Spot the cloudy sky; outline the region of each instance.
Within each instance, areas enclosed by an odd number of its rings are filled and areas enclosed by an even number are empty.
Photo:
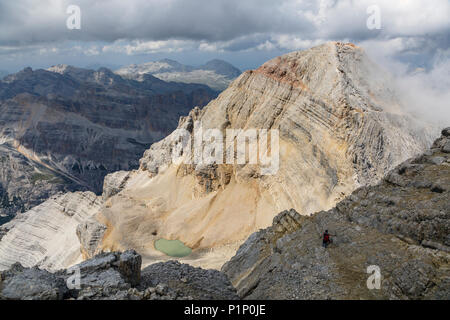
[[[353,42],[363,47],[372,58],[400,79],[406,96],[416,108],[427,114],[450,121],[450,0],[201,0],[0,0],[0,76],[6,72],[15,72],[25,67],[44,68],[60,63],[84,67],[106,66],[114,69],[124,65],[170,58],[186,64],[199,65],[213,58],[221,58],[244,70],[257,67],[269,59],[287,52],[305,49],[330,40]],[[78,6],[80,10],[80,29],[69,29],[66,22],[76,22],[68,8],[72,5]]]
[[[268,59],[283,53],[306,48],[331,40],[352,41],[364,47],[378,59],[393,58],[413,68],[421,67],[428,69],[443,59],[448,59],[450,39],[450,1],[446,0],[357,0],[146,0],[0,0],[0,70],[15,71],[25,66],[44,67],[58,63],[66,63],[82,66],[97,64],[120,65],[169,57],[191,64],[200,64],[211,58],[224,58],[242,69],[254,68]],[[71,15],[66,12],[70,5],[77,5],[81,11],[81,29],[67,29],[67,20]],[[378,6],[381,29],[368,29],[367,20],[374,16],[373,5]]]

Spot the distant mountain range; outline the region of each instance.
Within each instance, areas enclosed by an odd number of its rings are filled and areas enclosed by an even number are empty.
[[[154,142],[160,140],[177,127],[180,116],[186,115],[194,106],[203,106],[217,96],[217,92],[202,84],[169,83],[147,74],[139,81],[125,79],[106,68],[101,68],[96,71],[64,65],[56,65],[47,70],[26,68],[20,72],[6,76],[0,83],[0,215],[11,215],[28,209],[60,191],[89,190],[97,193],[102,190],[104,176],[110,172],[135,169],[142,154]]]
[[[176,61],[168,59],[140,64],[135,64],[120,68],[114,72],[124,77],[140,81],[144,80],[144,75],[150,74],[164,81],[171,81],[187,83],[195,83],[204,84],[216,90],[221,91],[227,88],[231,81],[238,77],[242,72],[232,65],[224,61],[216,59],[210,61],[203,65],[196,67],[182,64]]]

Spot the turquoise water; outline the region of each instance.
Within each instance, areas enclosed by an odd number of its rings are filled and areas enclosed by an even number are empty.
[[[156,241],[155,241],[154,245],[157,250],[164,253],[169,256],[174,257],[184,257],[189,255],[192,251],[189,247],[185,246],[184,243],[178,240],[172,240],[160,239]]]

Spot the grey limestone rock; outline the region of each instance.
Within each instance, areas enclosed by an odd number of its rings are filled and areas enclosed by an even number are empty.
[[[48,300],[74,299],[83,300],[163,300],[222,299],[238,299],[236,292],[225,275],[216,270],[205,270],[174,262],[161,263],[149,266],[143,270],[141,275],[141,264],[142,258],[134,251],[130,250],[121,253],[119,252],[103,253],[70,268],[52,273],[36,268],[24,268],[19,264],[15,264],[9,269],[0,273],[1,280],[0,287],[0,299],[25,299]],[[79,274],[79,283],[73,279]]]
[[[80,246],[83,256],[87,258],[90,258],[99,253],[99,245],[107,228],[102,224],[95,220],[95,218],[90,218],[90,219],[79,224],[76,229],[76,233],[78,238],[80,242]]]
[[[226,275],[216,270],[207,270],[200,268],[196,268],[186,264],[182,264],[176,261],[169,261],[164,263],[158,263],[150,265],[142,270],[142,281],[139,287],[155,287],[157,292],[166,292],[166,290],[175,290],[183,293],[184,296],[189,296],[194,299],[207,300],[226,300],[237,299],[238,297],[234,288],[231,284]]]
[[[450,167],[448,163],[449,155],[434,147],[431,152],[406,161],[390,172],[385,180],[376,185],[362,187],[356,190],[333,209],[316,213],[309,217],[301,217],[300,221],[290,219],[292,210],[280,213],[274,220],[273,225],[250,236],[231,260],[221,268],[236,288],[240,297],[249,299],[450,299],[450,289],[448,273],[450,257],[450,194]],[[368,277],[367,268],[373,265],[379,267],[381,274],[381,290],[370,290],[366,284]],[[322,248],[322,234],[327,228],[332,235],[333,243],[326,248]],[[445,145],[450,137],[444,134],[434,145]],[[441,156],[445,161],[429,161]]]
[[[63,280],[45,270],[41,270],[36,267],[28,269],[24,269],[20,264],[16,264],[11,268],[9,272],[5,272],[1,274],[0,293],[0,299],[13,300],[57,300],[62,299],[68,290]]]

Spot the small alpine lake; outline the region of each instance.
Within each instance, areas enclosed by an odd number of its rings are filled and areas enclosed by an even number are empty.
[[[157,250],[164,253],[165,254],[172,257],[184,257],[190,255],[192,251],[192,249],[184,245],[184,243],[179,240],[173,240],[159,239],[154,242],[154,245]]]

